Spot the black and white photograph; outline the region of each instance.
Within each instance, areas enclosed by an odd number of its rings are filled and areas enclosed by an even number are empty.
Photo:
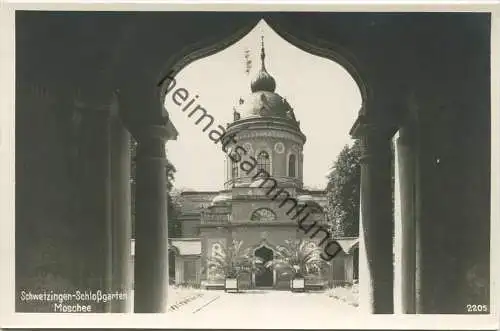
[[[424,320],[432,327],[498,328],[496,247],[498,188],[498,66],[492,60],[498,57],[498,14],[494,5],[432,6],[321,5],[211,4],[101,4],[67,3],[37,6],[11,2],[2,9],[2,83],[1,152],[3,169],[2,284],[2,315],[7,316],[3,327],[72,324],[68,316],[99,325],[100,317],[109,325],[140,326],[153,320],[156,326],[183,328],[356,328],[417,326]]]

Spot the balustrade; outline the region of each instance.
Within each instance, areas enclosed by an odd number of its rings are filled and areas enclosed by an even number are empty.
[[[201,223],[204,224],[225,224],[230,222],[231,220],[231,215],[229,214],[224,214],[206,213],[202,213],[201,216]]]

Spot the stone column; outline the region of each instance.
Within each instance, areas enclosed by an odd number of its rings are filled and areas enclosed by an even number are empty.
[[[361,138],[363,152],[361,159],[361,178],[360,191],[361,195],[362,235],[368,270],[369,285],[367,301],[370,312],[378,314],[392,314],[394,310],[393,287],[393,261],[392,242],[393,238],[392,203],[391,170],[391,140],[379,131],[377,127],[367,125],[363,131]]]
[[[408,314],[412,314],[416,313],[415,279],[416,271],[416,196],[416,166],[414,138],[409,128],[400,128],[400,136],[397,141],[398,160],[401,212],[401,240],[401,257],[397,263],[398,271],[401,276],[401,294],[402,312]]]
[[[136,213],[135,238],[135,275],[134,312],[139,313],[165,313],[167,306],[168,272],[168,242],[167,209],[166,162],[165,144],[168,134],[166,127],[162,126],[149,126],[138,132],[136,137],[138,142],[136,165],[136,182],[135,209]]]
[[[130,135],[123,125],[117,113],[116,108],[110,122],[111,146],[111,198],[112,220],[112,236],[113,240],[112,253],[112,291],[126,295],[126,300],[112,300],[112,312],[121,313],[129,312],[132,284],[132,273],[130,269],[132,228],[131,227],[131,194],[130,175],[131,169],[130,148]],[[112,107],[118,107],[115,103]]]
[[[109,104],[96,102],[92,103],[77,101],[75,106],[80,117],[79,126],[78,148],[74,155],[78,167],[75,171],[75,185],[79,194],[77,211],[79,219],[78,230],[80,237],[73,244],[82,250],[82,276],[86,280],[78,286],[82,286],[81,290],[100,290],[108,294],[112,287],[112,247],[113,233],[111,211],[111,153],[110,130],[110,109]],[[104,303],[94,304],[92,308],[93,312],[111,312],[111,301]]]

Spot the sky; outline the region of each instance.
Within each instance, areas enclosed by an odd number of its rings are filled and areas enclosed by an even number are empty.
[[[329,59],[318,57],[301,50],[280,37],[262,20],[252,31],[236,43],[218,53],[191,63],[180,71],[175,78],[177,84],[171,92],[183,86],[189,93],[188,101],[198,95],[196,102],[215,118],[212,128],[219,124],[225,127],[233,119],[233,108],[241,97],[251,94],[250,87],[250,80],[260,68],[261,37],[264,37],[266,57],[266,68],[276,81],[276,92],[286,99],[294,109],[295,115],[307,140],[304,146],[304,186],[319,189],[325,188],[327,181],[326,177],[338,154],[345,145],[353,142],[348,133],[357,116],[362,100],[359,88],[351,76],[343,67]],[[207,190],[214,191],[223,189],[224,177],[224,154],[219,145],[208,138],[208,131],[202,132],[203,125],[195,125],[195,117],[189,118],[172,99],[173,93],[169,93],[165,100],[165,106],[174,125],[179,133],[177,140],[166,142],[167,156],[177,169],[175,176],[174,188],[181,190]],[[250,74],[246,73],[245,49],[250,51],[251,67]]]

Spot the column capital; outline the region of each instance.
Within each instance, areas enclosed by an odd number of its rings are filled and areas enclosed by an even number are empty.
[[[370,117],[364,114],[360,114],[356,119],[354,123],[349,132],[352,138],[360,138],[364,136],[378,136],[387,137],[389,140],[395,132],[394,127],[389,121],[385,121],[381,119],[378,120]]]
[[[360,159],[361,163],[366,163],[376,158],[379,159],[383,159],[391,156],[391,142],[390,137],[388,137],[380,129],[374,126],[375,127],[365,128],[364,135],[360,136],[359,137],[361,149],[361,157]]]
[[[165,143],[167,139],[168,135],[167,128],[162,125],[148,125],[150,126],[145,126],[135,131],[135,135],[134,136],[138,142],[136,158],[138,163],[146,161],[160,161],[166,164],[166,160]]]
[[[134,136],[139,143],[147,142],[150,141],[159,140],[163,142],[167,141],[169,137],[169,133],[166,125],[146,125],[136,129]]]

